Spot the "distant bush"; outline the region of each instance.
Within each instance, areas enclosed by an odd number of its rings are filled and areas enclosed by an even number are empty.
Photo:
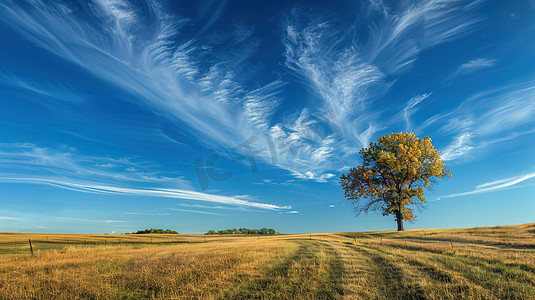
[[[220,234],[220,235],[225,234],[242,234],[261,235],[268,235],[283,234],[279,232],[278,233],[273,229],[264,228],[260,229],[254,229],[240,228],[238,229],[229,229],[216,231],[212,230],[210,230],[206,233],[207,235]]]
[[[132,233],[135,234],[179,234],[176,231],[168,229],[147,229],[143,230],[139,230],[139,231]]]

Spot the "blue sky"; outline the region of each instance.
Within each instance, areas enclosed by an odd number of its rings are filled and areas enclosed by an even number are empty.
[[[384,134],[411,130],[421,137],[431,136],[454,177],[440,182],[426,193],[427,209],[417,214],[417,221],[405,228],[443,228],[511,224],[534,222],[535,196],[535,1],[191,1],[6,1],[0,3],[0,231],[96,233],[122,233],[147,228],[171,228],[183,233],[202,233],[210,229],[270,227],[286,233],[379,230],[395,229],[394,219],[375,213],[355,217],[338,183],[339,176],[360,162],[357,151]]]

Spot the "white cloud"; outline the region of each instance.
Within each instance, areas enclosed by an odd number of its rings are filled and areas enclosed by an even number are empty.
[[[448,161],[463,157],[467,153],[479,149],[491,150],[490,145],[532,134],[535,121],[535,83],[531,81],[505,85],[499,88],[478,93],[466,99],[456,108],[449,112],[433,116],[425,122],[422,128],[439,125],[438,129],[443,134],[454,134],[453,142],[443,150],[443,158]]]
[[[126,212],[123,214],[130,215],[142,215],[159,216],[167,216],[171,214],[167,213],[150,213],[134,212]]]
[[[158,167],[155,163],[132,158],[114,158],[108,157],[86,156],[69,147],[60,147],[56,149],[41,147],[27,143],[0,143],[0,161],[4,165],[0,170],[1,175],[4,168],[9,176],[20,176],[22,172],[30,172],[34,174],[45,174],[49,176],[66,176],[72,179],[89,180],[93,181],[97,180],[106,181],[140,183],[156,185],[163,187],[171,187],[191,189],[191,183],[182,176],[176,176],[158,171]]]
[[[349,166],[344,166],[342,167],[335,171],[339,173],[341,172],[345,172],[349,171],[351,167]]]
[[[476,191],[492,190],[501,189],[514,185],[515,185],[524,181],[532,178],[535,177],[535,172],[531,173],[530,173],[518,176],[503,179],[479,185],[476,187]]]
[[[371,120],[361,113],[361,117],[355,119],[355,111],[361,111],[372,95],[376,95],[378,91],[386,90],[389,84],[384,81],[385,76],[378,67],[365,61],[357,48],[353,47],[338,49],[339,44],[344,40],[341,32],[336,31],[332,23],[321,16],[316,16],[299,9],[294,9],[292,18],[285,26],[285,36],[284,43],[286,50],[286,66],[297,75],[305,80],[306,84],[312,87],[326,110],[332,110],[337,119],[343,138],[358,142],[358,135],[367,128]],[[306,20],[306,24],[299,24],[298,20],[302,18]]]
[[[246,200],[249,196],[225,196],[205,193],[188,190],[157,188],[131,188],[103,185],[92,183],[76,182],[65,179],[61,180],[44,178],[31,178],[27,177],[17,178],[12,178],[0,177],[0,182],[25,183],[48,185],[80,192],[99,194],[109,194],[152,197],[158,197],[178,199],[184,199],[225,204],[227,205],[242,206],[268,210],[282,210],[291,209],[291,206],[283,206],[254,202]]]
[[[457,0],[452,1],[440,0],[431,0],[405,5],[403,10],[397,12],[383,4],[383,16],[372,26],[373,30],[369,43],[365,45],[366,53],[370,60],[377,62],[386,73],[393,74],[407,70],[415,60],[418,53],[422,50],[457,38],[471,31],[481,19],[474,15],[471,11],[482,1],[476,1],[469,3]]]
[[[52,99],[56,101],[58,100],[68,102],[82,102],[86,96],[79,92],[69,92],[72,88],[64,83],[58,82],[37,81],[27,78],[22,78],[14,74],[2,71],[0,71],[0,82],[4,81],[14,87],[28,91],[39,95],[41,99],[51,100]]]
[[[4,220],[19,221],[23,221],[26,219],[14,217],[2,216],[0,216],[0,220]]]
[[[5,173],[0,172],[0,182],[10,182],[42,184],[81,192],[103,194],[118,194],[195,200],[226,204],[241,207],[247,207],[270,210],[282,210],[291,209],[291,206],[280,206],[249,201],[250,196],[223,196],[198,192],[188,189],[180,189],[173,186],[164,185],[160,183],[175,182],[180,183],[181,178],[172,178],[161,176],[157,176],[155,172],[146,172],[153,163],[149,162],[136,162],[127,158],[117,159],[113,158],[91,157],[81,156],[71,148],[69,152],[56,151],[46,148],[40,148],[30,144],[9,144],[3,143],[0,152],[0,160],[7,170],[22,169],[26,172],[19,174],[9,172]],[[137,186],[141,183],[152,185],[153,187],[125,187],[125,184],[133,184]],[[104,167],[94,162],[104,162]],[[109,185],[110,179],[117,185]],[[135,170],[126,168],[131,165]],[[116,170],[128,170],[122,173]],[[27,176],[28,171],[33,176]],[[114,165],[109,167],[108,162]],[[155,182],[160,186],[154,186]]]
[[[185,203],[180,203],[179,205],[183,207],[198,208],[207,209],[226,210],[235,210],[238,208],[229,206],[214,205],[216,206],[210,205],[199,204]],[[245,210],[250,210],[247,208],[242,208]]]
[[[492,59],[479,58],[477,59],[473,59],[466,63],[460,65],[457,71],[458,74],[463,74],[472,73],[483,69],[492,67],[496,64],[496,60]]]
[[[441,157],[445,161],[453,160],[462,157],[474,148],[470,145],[471,138],[474,135],[468,132],[460,135],[455,138],[454,142],[447,147],[442,153]]]
[[[492,95],[483,95],[478,99],[481,104],[491,108],[481,115],[478,129],[481,134],[492,134],[507,131],[520,126],[531,124],[535,124],[535,83],[531,82],[527,84],[522,84],[510,87],[506,87],[508,91]]]
[[[462,76],[476,73],[483,70],[491,68],[495,66],[497,62],[495,59],[481,58],[477,58],[469,61],[465,63],[459,65],[456,70],[453,71],[444,81],[444,83],[450,83],[454,78]]]
[[[502,179],[495,181],[478,185],[473,191],[466,192],[436,197],[435,201],[436,200],[440,200],[444,199],[470,195],[484,193],[492,192],[510,188],[532,178],[535,178],[535,172],[531,172],[533,173],[529,173],[513,177]]]
[[[165,208],[168,210],[184,212],[195,213],[201,214],[214,215],[223,215],[221,214],[210,212],[194,210],[183,209],[171,208]]]
[[[88,223],[86,222],[93,223],[125,223],[130,221],[118,220],[111,220],[91,219],[77,218],[67,217],[53,217],[56,219],[70,221],[81,222]]]
[[[334,149],[333,145],[334,147],[335,140],[333,136],[329,136],[321,141],[321,144],[316,148],[311,151],[312,154],[311,159],[314,163],[321,163],[327,161],[332,157]]]
[[[105,82],[132,95],[129,99],[135,104],[166,118],[181,127],[185,124],[190,127],[200,142],[224,155],[230,155],[234,151],[243,154],[244,149],[231,150],[252,137],[258,138],[250,146],[257,158],[269,163],[274,160],[267,151],[270,145],[265,137],[276,124],[271,119],[281,100],[280,95],[284,90],[285,83],[278,78],[261,83],[250,74],[254,69],[249,60],[261,43],[253,37],[254,28],[236,24],[234,33],[227,35],[213,35],[209,38],[182,38],[181,31],[193,21],[173,13],[166,5],[149,2],[144,10],[123,1],[97,1],[89,8],[72,3],[67,5],[36,0],[31,11],[12,0],[0,5],[4,12],[3,21],[36,45],[58,56],[79,66]],[[278,153],[274,165],[286,170],[301,169],[312,159],[321,160],[332,151],[326,144],[314,145],[308,142],[302,133],[288,131],[284,140],[276,141],[281,144],[292,142],[299,146],[298,153],[289,155]],[[12,77],[7,75],[0,78],[15,86],[59,98],[68,97],[60,92],[22,81],[14,82]],[[206,25],[194,36],[199,36],[211,26],[222,12],[224,3],[214,8],[214,14],[200,16]],[[316,172],[323,172],[329,167],[325,163],[313,165]],[[92,22],[73,16],[74,12],[89,15]],[[214,45],[228,43],[226,50],[214,50]],[[294,119],[279,125],[285,127],[294,123]]]
[[[300,179],[306,179],[313,180],[319,182],[327,182],[327,179],[329,179],[336,176],[333,174],[328,173],[324,174],[318,174],[313,172],[307,171],[309,172],[301,173],[297,172],[293,172],[292,175]]]
[[[351,30],[337,30],[339,20],[332,15],[321,14],[311,9],[294,8],[284,24],[285,65],[308,86],[312,89],[324,109],[333,111],[336,118],[336,123],[340,133],[336,145],[329,148],[329,152],[340,160],[338,165],[349,162],[344,158],[349,158],[362,147],[367,147],[376,133],[385,128],[381,115],[384,109],[384,105],[377,109],[376,101],[386,94],[397,78],[411,67],[420,51],[454,39],[471,31],[481,20],[472,13],[479,2],[465,3],[461,1],[446,1],[436,0],[396,6],[395,10],[380,1],[364,2],[355,19],[359,24],[344,24],[343,28],[357,27],[364,21],[370,28],[370,34],[363,40]],[[431,94],[424,94],[411,99],[404,110],[407,127],[410,127],[410,116],[416,110],[415,106]],[[294,174],[301,178],[315,178],[304,174],[308,171],[301,168]]]
[[[244,114],[247,116],[249,123],[257,128],[262,132],[267,132],[270,126],[269,119],[274,110],[278,105],[279,99],[277,96],[280,92],[280,90],[284,84],[282,81],[275,81],[265,86],[250,92],[245,96],[244,107]]]
[[[198,38],[212,26],[222,13],[224,4],[214,6],[212,16],[200,15],[205,25],[191,39],[179,34],[193,21],[174,13],[163,4],[148,2],[145,9],[139,9],[132,4],[117,0],[100,0],[89,6],[78,6],[74,3],[65,4],[35,0],[30,11],[17,2],[8,0],[0,5],[3,11],[3,22],[29,41],[55,55],[78,66],[114,87],[128,92],[133,103],[165,117],[178,126],[188,125],[200,141],[208,147],[225,154],[251,137],[259,138],[251,146],[252,150],[270,149],[271,143],[263,138],[279,129],[280,137],[275,142],[293,150],[282,153],[277,150],[274,158],[267,150],[256,155],[262,160],[283,169],[293,171],[301,178],[322,181],[350,155],[369,142],[382,127],[380,113],[371,109],[373,102],[388,91],[397,76],[410,67],[421,50],[453,39],[470,31],[480,20],[471,13],[476,4],[459,1],[421,1],[397,11],[378,1],[366,4],[383,15],[354,15],[369,21],[370,35],[366,40],[360,40],[349,31],[340,32],[332,25],[337,22],[336,15],[321,15],[297,8],[293,9],[284,26],[285,65],[314,90],[321,105],[310,114],[332,112],[321,120],[337,130],[328,138],[308,139],[309,126],[296,126],[309,104],[298,110],[297,116],[278,123],[273,121],[273,115],[282,101],[285,83],[276,77],[257,83],[251,59],[261,43],[253,35],[255,29],[238,25],[232,34]],[[62,99],[69,99],[71,94],[62,94],[60,89],[51,89],[33,84],[11,80],[10,84]],[[89,18],[79,18],[72,15],[85,13]],[[216,50],[223,42],[229,46]],[[156,179],[148,174],[143,180]],[[312,172],[315,176],[307,176],[305,172]],[[318,124],[309,119],[305,123]],[[0,76],[9,81],[9,76]]]
[[[404,117],[406,124],[406,131],[410,131],[411,126],[410,122],[410,118],[413,113],[417,111],[417,108],[415,108],[416,105],[428,98],[431,94],[432,93],[425,93],[427,94],[423,94],[415,96],[410,99],[409,100],[406,106],[403,111],[404,111]]]

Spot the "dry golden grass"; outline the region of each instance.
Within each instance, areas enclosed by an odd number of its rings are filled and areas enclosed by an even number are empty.
[[[71,246],[58,250],[36,251],[36,257],[14,256],[0,257],[0,264],[2,268],[0,275],[0,298],[36,298],[59,299],[87,298],[96,299],[125,298],[133,299],[156,298],[168,299],[192,296],[206,298],[215,297],[221,294],[221,290],[238,284],[245,278],[255,275],[259,270],[259,266],[276,256],[283,255],[288,250],[283,244],[264,241],[241,240],[222,243],[215,242],[167,245],[120,245],[89,247],[83,245]]]
[[[414,230],[403,232],[374,232],[271,236],[273,237],[177,235],[53,235],[0,233],[0,299],[7,299],[247,299],[524,299],[535,299],[535,223],[515,226],[443,230]],[[35,255],[30,255],[27,239],[32,239]]]

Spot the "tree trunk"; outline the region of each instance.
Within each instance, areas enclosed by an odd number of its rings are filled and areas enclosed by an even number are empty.
[[[401,204],[398,204],[398,210],[396,210],[396,219],[398,227],[398,231],[404,231],[403,224],[403,218],[401,210]]]

